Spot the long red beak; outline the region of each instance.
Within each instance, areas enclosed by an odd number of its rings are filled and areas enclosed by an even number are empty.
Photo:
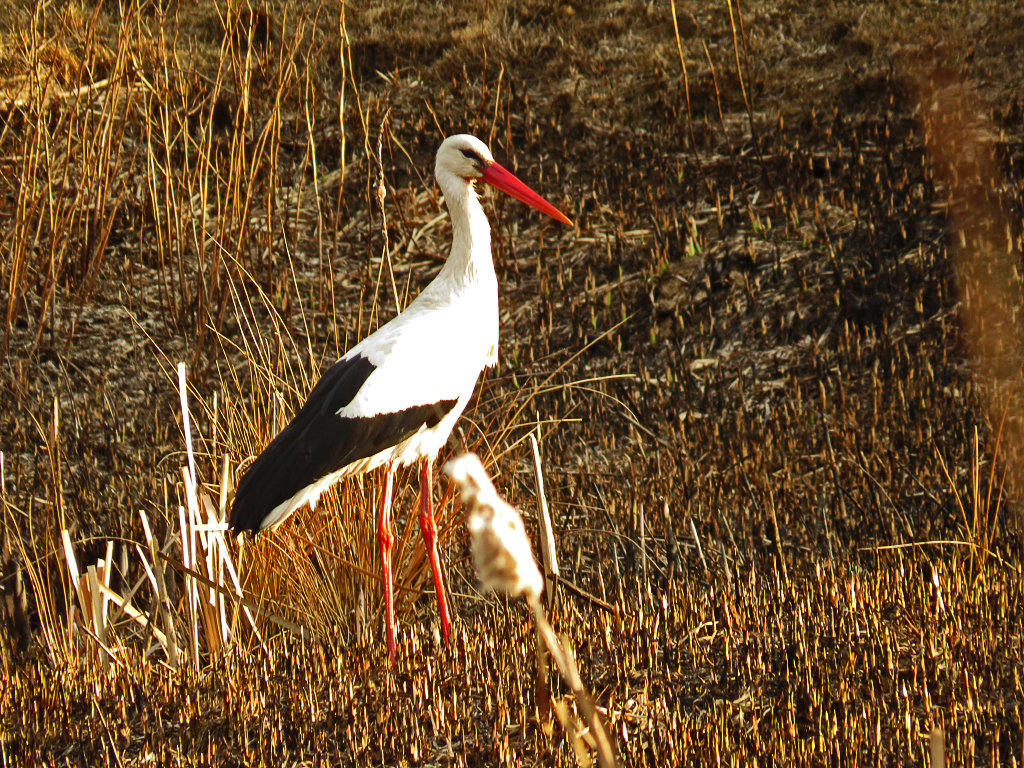
[[[568,225],[573,227],[573,222],[556,208],[514,175],[495,161],[482,170],[482,180],[549,216]]]

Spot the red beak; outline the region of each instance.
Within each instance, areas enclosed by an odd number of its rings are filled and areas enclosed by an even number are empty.
[[[573,227],[573,222],[556,208],[514,175],[495,161],[482,170],[481,180],[503,191],[517,199],[559,221]]]

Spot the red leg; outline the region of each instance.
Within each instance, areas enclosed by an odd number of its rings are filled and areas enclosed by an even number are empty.
[[[436,540],[436,527],[433,513],[432,496],[432,460],[426,457],[422,459],[420,476],[421,484],[420,526],[426,549],[430,560],[438,604],[443,636],[447,644],[450,636],[451,628],[450,616],[444,588],[443,577],[438,555]]]
[[[382,578],[384,593],[387,645],[390,658],[393,664],[397,655],[396,632],[394,614],[393,580],[392,569],[392,553],[394,545],[394,539],[391,523],[391,513],[394,470],[393,466],[389,464],[385,469],[385,485],[381,494],[378,533],[382,564]]]

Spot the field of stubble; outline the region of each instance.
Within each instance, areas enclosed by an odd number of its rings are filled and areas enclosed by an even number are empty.
[[[0,0],[0,464],[2,471],[0,762],[6,765],[345,765],[572,766],[586,762],[588,738],[571,691],[552,673],[538,683],[532,620],[522,604],[482,593],[472,571],[459,507],[439,481],[445,556],[457,619],[455,644],[440,646],[415,519],[411,471],[398,486],[400,659],[390,668],[384,649],[372,510],[380,478],[348,483],[253,545],[201,530],[182,537],[181,520],[217,518],[245,460],[259,451],[304,398],[320,370],[404,305],[436,274],[451,234],[430,170],[443,135],[468,131],[577,223],[564,229],[511,200],[486,195],[502,302],[500,366],[486,375],[441,460],[465,447],[477,451],[535,535],[538,503],[529,434],[537,436],[563,579],[549,619],[571,646],[624,765],[1021,765],[1024,730],[1022,542],[1021,252],[1024,241],[1023,13],[1010,3],[637,3],[633,0],[343,3],[112,4],[28,7]],[[177,363],[185,363],[198,489],[187,488]],[[453,352],[438,339],[437,366]]]

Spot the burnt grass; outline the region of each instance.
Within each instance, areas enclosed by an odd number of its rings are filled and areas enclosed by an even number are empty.
[[[563,578],[551,621],[569,640],[625,765],[926,765],[938,749],[952,765],[1022,765],[1024,703],[1019,322],[1024,163],[1019,52],[1024,49],[1024,16],[1011,5],[770,4],[730,7],[677,2],[678,47],[668,4],[614,2],[399,3],[381,8],[322,5],[316,17],[274,4],[261,13],[139,9],[119,28],[114,5],[89,13],[38,11],[39,38],[29,36],[31,13],[5,4],[0,99],[0,297],[6,310],[1,372],[4,529],[0,751],[4,764],[389,765],[576,765],[559,720],[537,703],[533,631],[524,606],[478,592],[461,529],[449,529],[446,550],[458,624],[451,647],[435,643],[431,596],[407,604],[398,665],[387,667],[379,622],[356,634],[341,615],[335,635],[278,633],[207,656],[202,668],[175,671],[136,648],[108,674],[50,653],[31,588],[26,627],[13,619],[19,557],[41,551],[57,605],[65,604],[63,564],[50,543],[66,525],[83,564],[102,556],[107,540],[142,541],[138,508],[175,527],[183,449],[172,363],[183,359],[199,396],[222,403],[222,443],[234,466],[267,439],[274,396],[238,341],[255,324],[273,371],[312,370],[367,331],[374,296],[385,320],[395,309],[390,287],[377,289],[382,221],[372,196],[378,131],[389,109],[381,152],[397,290],[413,294],[435,274],[448,239],[429,169],[442,134],[468,131],[577,222],[570,232],[511,201],[487,195],[502,304],[501,365],[486,377],[451,445],[496,456],[497,485],[536,530],[534,476],[526,435],[537,423]],[[146,167],[182,168],[198,145],[209,147],[208,253],[159,217],[171,209]],[[102,185],[89,174],[88,121],[113,81],[127,84]],[[249,167],[250,208],[238,215],[225,180],[232,162]],[[26,174],[33,146],[51,146],[50,185]],[[61,219],[54,193],[93,214]],[[206,479],[216,481],[219,455],[204,458]],[[573,704],[568,690],[552,678],[552,697]],[[284,396],[292,406],[306,391],[297,382]],[[272,535],[286,540],[307,514]],[[437,365],[452,352],[438,339]]]

